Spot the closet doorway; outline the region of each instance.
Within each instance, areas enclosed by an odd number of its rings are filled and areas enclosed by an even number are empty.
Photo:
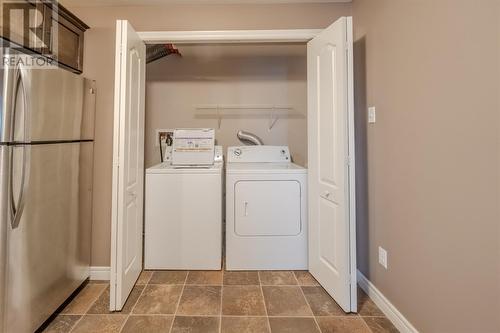
[[[342,17],[324,30],[254,30],[240,31],[136,32],[129,22],[122,20],[117,21],[116,38],[114,132],[113,159],[113,201],[112,218],[110,311],[121,310],[142,269],[143,243],[143,207],[145,86],[146,82],[146,44],[155,44],[266,43],[307,43],[307,110],[309,253],[309,271],[346,312],[357,312],[357,304],[355,212],[354,115],[353,104],[352,17]]]

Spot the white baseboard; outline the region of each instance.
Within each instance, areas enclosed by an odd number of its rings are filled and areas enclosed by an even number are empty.
[[[362,290],[366,293],[400,332],[405,333],[418,333],[417,329],[406,319],[403,315],[362,273],[358,270],[357,272],[358,284]]]
[[[91,266],[90,269],[90,280],[110,280],[110,267],[108,266]]]

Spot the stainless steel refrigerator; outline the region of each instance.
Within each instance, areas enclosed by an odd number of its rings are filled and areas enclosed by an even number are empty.
[[[32,69],[14,61],[12,67],[0,69],[1,110],[0,115],[0,316],[2,332],[14,332],[19,333],[35,331],[89,276],[92,195],[95,94],[94,82],[62,69]]]

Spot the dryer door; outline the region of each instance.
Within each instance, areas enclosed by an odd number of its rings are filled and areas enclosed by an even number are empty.
[[[235,199],[234,203],[235,221],[235,233],[240,236],[295,236],[300,234],[302,230],[301,215],[301,186],[299,182],[294,180],[279,180],[273,181],[240,181],[235,184]]]

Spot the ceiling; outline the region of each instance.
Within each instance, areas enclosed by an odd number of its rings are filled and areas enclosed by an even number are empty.
[[[88,6],[145,6],[171,4],[263,4],[286,3],[343,3],[350,2],[353,0],[59,0],[65,6],[71,7]]]

